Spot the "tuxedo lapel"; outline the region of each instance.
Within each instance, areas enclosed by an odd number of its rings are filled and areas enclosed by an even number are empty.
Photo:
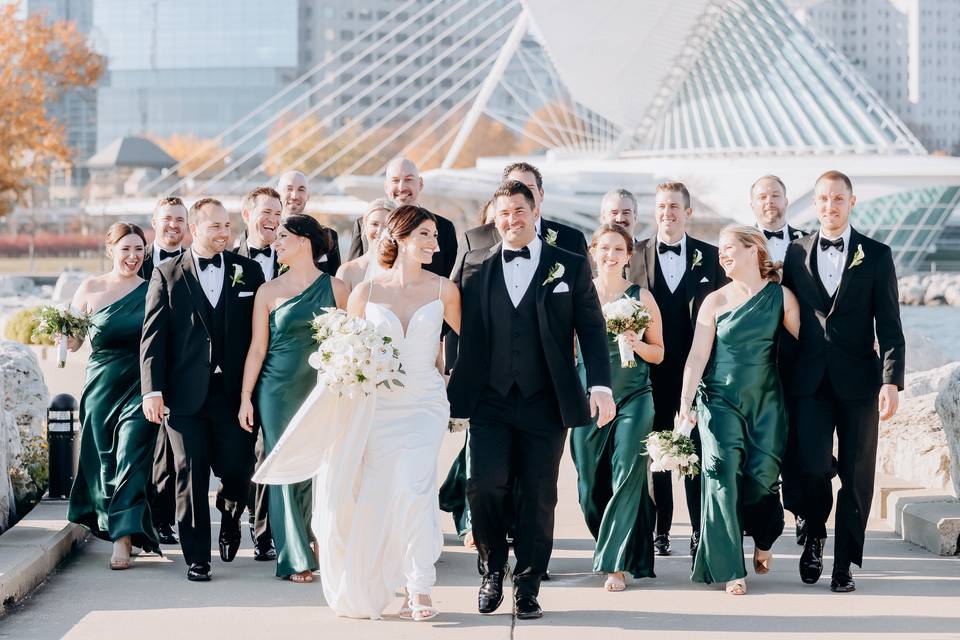
[[[480,267],[481,289],[481,314],[484,325],[485,332],[488,332],[491,325],[490,316],[490,301],[492,277],[495,261],[500,259],[501,243],[498,242],[489,249]]]
[[[819,233],[814,233],[800,240],[801,245],[806,249],[806,255],[804,261],[804,267],[813,287],[819,303],[818,308],[825,313],[830,305],[830,297],[823,284],[820,278],[817,263],[817,248],[819,237]]]
[[[183,279],[188,289],[191,301],[199,318],[208,336],[212,336],[211,328],[208,323],[208,315],[206,311],[207,302],[194,267],[193,253],[192,249],[181,254],[180,262],[179,266],[182,274]]]
[[[538,267],[530,286],[535,287],[537,316],[541,339],[544,346],[551,344],[549,340],[551,336],[549,328],[548,315],[546,308],[546,298],[549,288],[556,284],[543,285],[554,262],[554,248],[543,241]]]
[[[850,241],[846,251],[844,264],[836,294],[833,298],[828,315],[832,314],[834,310],[837,306],[841,298],[846,291],[851,279],[850,268],[856,251],[856,247],[860,246],[860,235],[856,230],[851,227]]]
[[[691,315],[694,300],[696,299],[696,295],[698,283],[693,270],[694,254],[697,249],[695,243],[691,237],[687,234],[685,251],[686,255],[686,260],[685,271],[682,278],[682,285],[684,288],[684,293]],[[698,273],[704,268],[701,262]]]
[[[645,286],[648,290],[652,291],[655,285],[655,275],[657,255],[656,254],[656,237],[652,237],[647,243],[644,253],[645,279],[646,281]]]
[[[223,270],[224,280],[222,288],[221,299],[224,307],[223,311],[224,315],[224,336],[228,336],[231,314],[230,304],[234,287],[231,283],[235,263],[233,261],[232,256],[227,252],[223,252],[224,268]]]

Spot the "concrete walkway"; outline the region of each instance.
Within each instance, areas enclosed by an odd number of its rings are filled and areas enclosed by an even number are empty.
[[[273,578],[274,564],[253,562],[248,539],[234,563],[213,562],[214,580],[207,584],[187,583],[179,549],[166,548],[166,557],[142,557],[126,573],[108,570],[110,545],[93,539],[27,600],[0,621],[0,638],[32,639],[195,638],[315,638],[359,640],[389,638],[570,638],[625,637],[686,638],[780,637],[789,632],[791,638],[816,637],[959,638],[960,630],[960,560],[941,558],[898,539],[878,522],[868,534],[866,569],[857,573],[858,592],[844,595],[830,593],[826,578],[813,587],[800,584],[796,568],[800,550],[787,535],[778,542],[772,573],[762,578],[748,578],[749,595],[740,598],[727,596],[722,589],[689,583],[690,558],[685,553],[689,531],[680,512],[673,542],[679,554],[657,560],[658,578],[634,583],[625,593],[609,594],[600,589],[604,578],[590,573],[592,546],[576,502],[575,473],[567,455],[563,464],[554,556],[550,567],[554,580],[544,584],[540,599],[547,613],[539,622],[514,621],[506,602],[497,616],[481,617],[475,611],[477,579],[474,556],[460,546],[445,516],[446,545],[438,569],[438,584],[433,596],[442,613],[433,623],[414,623],[391,616],[380,622],[336,618],[324,604],[320,584],[299,585]],[[444,472],[463,438],[450,435],[443,448],[440,467]]]

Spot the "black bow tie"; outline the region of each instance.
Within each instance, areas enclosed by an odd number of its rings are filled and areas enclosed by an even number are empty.
[[[249,247],[249,257],[254,260],[258,255],[262,255],[268,257],[272,257],[272,248],[270,246],[260,249]]]
[[[835,247],[838,251],[843,252],[844,248],[844,240],[842,237],[834,240],[830,240],[822,237],[819,240],[819,245],[821,250],[825,251],[831,247]]]
[[[179,256],[182,250],[171,251],[167,251],[159,248],[159,257],[160,261]]]
[[[770,231],[763,228],[763,233],[768,240],[774,237],[782,240],[784,237],[784,232],[782,229],[778,231]]]
[[[657,244],[658,253],[663,254],[668,252],[672,252],[679,256],[681,255],[681,246],[679,243],[675,245],[671,245],[661,242]]]
[[[505,262],[509,263],[516,258],[530,259],[530,252],[529,247],[524,247],[521,249],[516,251],[508,249],[504,249],[503,254]]]
[[[201,271],[205,271],[208,266],[212,265],[215,267],[220,268],[222,265],[222,258],[219,253],[211,258],[198,257],[198,261],[199,265]]]

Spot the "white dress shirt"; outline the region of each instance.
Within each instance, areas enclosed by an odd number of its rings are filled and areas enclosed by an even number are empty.
[[[265,282],[272,280],[274,273],[274,263],[275,255],[271,246],[271,252],[269,256],[263,254],[259,254],[252,259],[259,264],[264,277]]]
[[[501,259],[505,284],[512,303],[516,309],[530,285],[535,275],[539,265],[540,256],[542,249],[542,241],[539,236],[534,236],[534,239],[527,246],[530,252],[530,259],[518,257],[507,263],[501,251]],[[523,247],[510,247],[504,241],[503,250],[519,250]]]
[[[821,281],[828,294],[832,297],[838,289],[843,273],[847,253],[850,249],[851,228],[849,224],[841,236],[844,245],[843,252],[834,247],[830,247],[825,251],[820,248],[820,237],[830,240],[837,239],[826,236],[822,231],[818,233],[815,250],[817,251],[817,269]]]
[[[225,263],[221,253],[221,266],[217,267],[211,263],[205,270],[201,270],[199,263],[199,256],[194,252],[192,255],[196,273],[202,289],[212,307],[216,307],[222,292],[224,281],[224,271]]]
[[[766,231],[776,232],[780,230],[783,234],[783,238],[772,237],[766,238],[767,248],[771,259],[774,263],[781,262],[785,259],[786,252],[791,240],[789,236],[789,231],[788,227],[785,223],[781,229],[767,229],[760,227],[761,232]]]
[[[657,245],[655,249],[661,272],[671,292],[674,293],[682,281],[686,270],[687,261],[686,258],[686,242],[687,236],[684,234],[682,238],[676,243],[669,243],[664,241],[657,235],[656,240]],[[666,245],[675,246],[679,244],[680,248],[680,254],[678,255],[671,251],[660,253],[659,246],[661,242]]]

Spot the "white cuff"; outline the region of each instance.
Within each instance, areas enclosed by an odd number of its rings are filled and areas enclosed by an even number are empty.
[[[612,397],[613,396],[612,389],[604,386],[592,386],[589,391],[592,393],[595,392],[599,392],[608,394]]]
[[[144,400],[155,397],[161,397],[162,399],[162,392],[158,391],[154,391],[156,392],[150,392],[142,396],[142,400]]]

